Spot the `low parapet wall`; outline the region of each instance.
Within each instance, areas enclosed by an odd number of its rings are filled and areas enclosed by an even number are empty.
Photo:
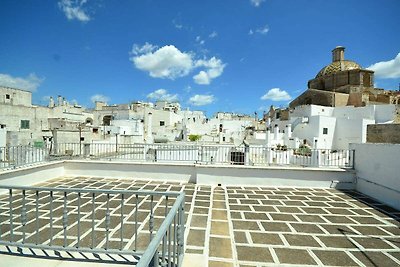
[[[29,166],[12,170],[8,170],[0,172],[0,185],[28,186],[39,183],[44,182],[48,180],[64,176],[64,163],[65,162],[61,161],[54,162],[44,163],[32,166]]]
[[[7,185],[23,185],[28,186],[42,182],[47,180],[64,176],[74,176],[96,177],[126,179],[147,179],[167,181],[175,181],[201,184],[216,185],[237,185],[280,186],[301,187],[346,188],[351,189],[355,186],[354,182],[355,172],[352,170],[346,170],[333,168],[271,167],[220,165],[206,165],[163,163],[126,162],[83,160],[68,160],[66,161],[56,162],[25,168],[0,173],[0,184]]]
[[[163,180],[180,181],[200,184],[219,185],[252,185],[275,186],[316,187],[325,187],[354,188],[354,180],[355,174],[353,170],[348,170],[329,168],[304,168],[282,167],[266,167],[248,166],[216,165],[177,164],[167,163],[146,163],[90,161],[67,161],[65,164],[65,174],[72,176],[84,176],[118,178],[133,178]]]
[[[400,148],[400,144],[367,144],[351,144],[351,149],[355,149],[355,168],[357,176],[356,190],[368,195],[399,210],[400,210]]]

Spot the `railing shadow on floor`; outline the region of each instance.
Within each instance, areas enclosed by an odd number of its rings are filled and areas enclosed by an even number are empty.
[[[38,257],[41,251],[46,251],[41,257],[78,260],[77,256],[84,254],[93,256],[91,260],[115,262],[116,257],[122,257],[120,262],[129,262],[141,267],[158,266],[159,262],[173,266],[181,266],[184,251],[183,244],[185,219],[184,212],[184,192],[169,192],[95,189],[63,188],[7,186],[0,186],[0,192],[9,194],[0,195],[0,207],[2,216],[0,218],[0,245],[10,248],[16,248],[17,252],[10,250],[6,250],[13,255],[33,256]],[[83,262],[91,257],[78,258]],[[50,255],[47,251],[54,252]]]

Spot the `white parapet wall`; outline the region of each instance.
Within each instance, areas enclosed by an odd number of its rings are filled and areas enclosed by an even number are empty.
[[[395,208],[400,210],[400,144],[372,144],[367,143],[363,144],[351,144],[350,148],[355,150],[355,168],[357,176],[356,190],[372,197]]]
[[[215,185],[219,184],[224,185],[266,186],[283,187],[312,187],[329,188],[354,189],[355,174],[353,170],[348,170],[328,168],[316,168],[288,167],[284,166],[280,167],[268,167],[246,166],[217,166],[209,165],[203,166],[199,165],[196,169],[197,184],[206,184]]]
[[[0,172],[0,185],[31,186],[38,183],[44,182],[50,179],[61,177],[94,177],[124,179],[135,179],[169,181],[173,181],[213,185],[234,185],[257,186],[292,187],[305,187],[338,188],[355,189],[355,172],[351,170],[336,169],[332,168],[272,167],[245,166],[229,165],[208,165],[165,163],[129,162],[82,160],[65,160],[67,161],[53,162],[19,169]]]
[[[81,160],[73,160],[71,161],[65,161],[64,165],[65,171],[65,175],[70,176],[104,177],[105,178],[146,179],[171,181],[190,182],[195,182],[194,164],[153,163],[141,162],[127,162],[105,161]]]
[[[355,175],[354,171],[350,170],[327,168],[259,167],[255,166],[213,165],[180,164],[172,163],[119,162],[111,161],[104,161],[74,160],[65,162],[65,175],[70,176],[82,176],[116,178],[137,179],[147,179],[188,182],[193,183],[215,185],[238,185],[281,186],[304,187],[340,188],[353,189]]]
[[[15,186],[32,186],[36,184],[44,182],[48,180],[64,176],[64,161],[59,161],[55,162],[51,162],[32,166],[23,167],[12,170],[0,171],[0,185]]]

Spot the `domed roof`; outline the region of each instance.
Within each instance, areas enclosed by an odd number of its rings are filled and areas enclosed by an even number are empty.
[[[341,60],[339,61],[335,61],[321,69],[317,75],[316,74],[316,78],[322,77],[323,76],[333,74],[342,71],[357,69],[361,69],[362,67],[357,63],[353,61],[349,60]]]

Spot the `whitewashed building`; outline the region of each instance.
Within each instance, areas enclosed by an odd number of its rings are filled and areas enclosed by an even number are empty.
[[[383,105],[373,105],[362,107],[345,106],[341,107],[330,107],[314,105],[304,105],[295,107],[293,110],[285,110],[290,114],[284,118],[277,116],[267,120],[267,126],[269,126],[271,133],[268,140],[266,140],[267,144],[273,146],[278,144],[296,148],[303,144],[306,144],[311,147],[321,149],[348,149],[350,143],[365,143],[367,134],[367,125],[372,124],[392,123],[396,115],[396,105],[392,104],[387,104]],[[275,111],[275,115],[280,113]]]

